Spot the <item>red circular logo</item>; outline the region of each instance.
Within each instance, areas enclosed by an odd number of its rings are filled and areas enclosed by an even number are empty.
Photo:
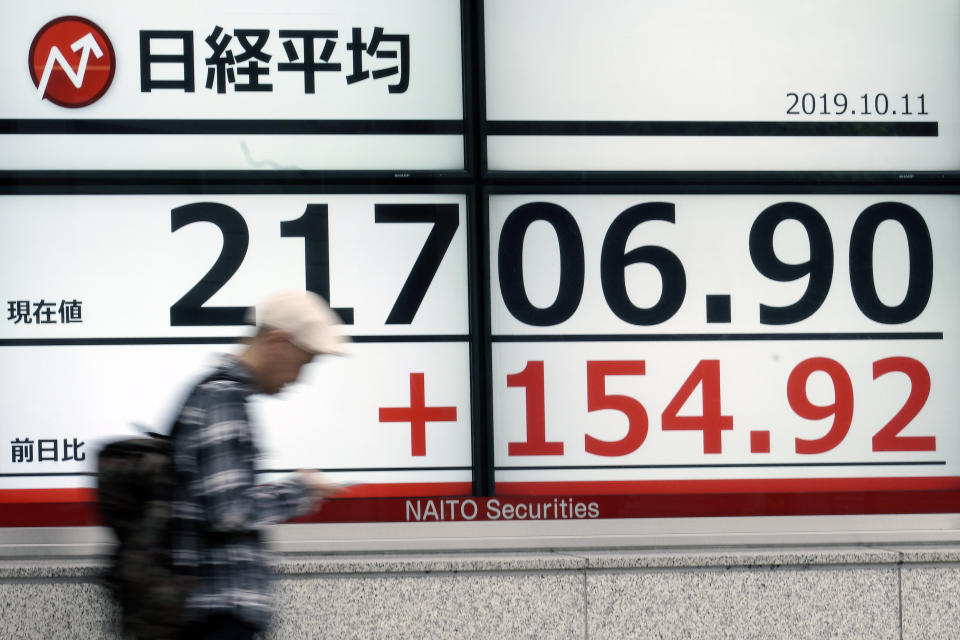
[[[75,16],[65,16],[53,20],[43,26],[34,38],[30,48],[28,61],[31,77],[38,90],[38,97],[63,107],[76,108],[87,106],[100,98],[108,89],[113,79],[116,63],[114,51],[110,40],[101,28],[87,19]]]

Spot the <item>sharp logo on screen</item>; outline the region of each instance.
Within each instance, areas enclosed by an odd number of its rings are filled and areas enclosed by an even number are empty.
[[[105,32],[92,21],[76,16],[64,16],[50,21],[39,30],[31,44],[28,61],[30,73],[40,100],[45,99],[61,107],[78,108],[89,105],[101,98],[110,87],[115,72],[116,60],[113,47]]]

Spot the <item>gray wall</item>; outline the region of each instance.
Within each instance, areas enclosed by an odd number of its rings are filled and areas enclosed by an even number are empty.
[[[278,639],[363,638],[629,638],[686,639],[709,638],[763,639],[846,638],[858,640],[960,638],[960,544],[932,546],[816,546],[781,548],[712,548],[660,550],[591,550],[408,554],[324,555],[285,555],[278,560],[278,614],[269,637]],[[97,578],[102,561],[79,558],[0,561],[0,639],[115,638],[116,610]]]

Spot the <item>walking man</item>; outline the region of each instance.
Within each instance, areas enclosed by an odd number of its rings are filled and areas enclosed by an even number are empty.
[[[306,291],[284,291],[273,296],[255,308],[256,331],[239,356],[224,356],[218,366],[191,392],[173,431],[173,458],[177,481],[173,513],[172,551],[175,568],[196,576],[196,584],[187,600],[185,638],[202,639],[252,638],[266,627],[273,611],[268,554],[263,537],[264,528],[309,511],[317,502],[335,490],[317,471],[302,470],[284,482],[270,485],[257,484],[253,464],[258,455],[246,403],[255,393],[276,394],[299,378],[303,367],[322,354],[342,354],[346,339],[339,331],[339,320],[321,297]]]

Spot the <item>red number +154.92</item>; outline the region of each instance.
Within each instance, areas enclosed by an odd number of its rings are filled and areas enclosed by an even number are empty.
[[[854,395],[850,376],[841,364],[829,358],[815,357],[801,361],[791,372],[787,382],[787,401],[796,415],[809,420],[833,419],[830,428],[823,436],[813,439],[795,438],[796,454],[816,454],[828,452],[838,446],[848,434],[853,419]],[[703,433],[703,454],[722,454],[722,432],[733,429],[733,416],[722,415],[720,391],[720,360],[700,360],[660,415],[663,431],[696,430]],[[587,411],[591,412],[606,409],[622,412],[628,420],[627,432],[620,440],[607,441],[585,433],[584,446],[587,453],[600,456],[625,456],[639,449],[647,437],[649,426],[647,410],[635,397],[606,393],[606,380],[608,376],[646,375],[646,363],[642,360],[626,361],[587,361]],[[911,385],[907,399],[899,410],[872,438],[872,451],[877,452],[936,451],[936,436],[904,436],[899,434],[921,411],[929,395],[931,383],[929,373],[921,362],[909,357],[892,357],[874,361],[873,379],[895,372],[907,374]],[[508,456],[564,455],[564,442],[548,440],[545,413],[544,361],[529,361],[522,371],[507,376],[507,387],[525,389],[526,423],[526,440],[508,443]],[[825,373],[832,383],[834,400],[828,404],[815,404],[807,395],[807,381],[816,372]],[[681,409],[699,386],[701,390],[701,415],[678,415]]]

